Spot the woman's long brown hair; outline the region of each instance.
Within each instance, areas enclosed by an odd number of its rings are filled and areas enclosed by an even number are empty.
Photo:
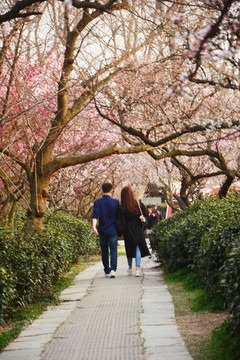
[[[123,188],[121,192],[121,202],[120,209],[124,212],[128,211],[128,212],[132,213],[136,213],[137,211],[137,205],[135,197],[133,192],[130,186],[127,186]]]

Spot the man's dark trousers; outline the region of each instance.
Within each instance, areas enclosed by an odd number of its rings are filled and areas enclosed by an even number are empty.
[[[117,255],[118,235],[116,234],[114,235],[109,236],[103,235],[99,235],[102,254],[102,261],[104,268],[105,274],[109,274],[111,270],[112,270],[116,271],[117,267]],[[110,249],[110,268],[109,265],[109,247]]]

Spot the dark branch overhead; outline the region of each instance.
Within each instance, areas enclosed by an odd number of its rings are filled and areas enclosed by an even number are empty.
[[[42,3],[46,1],[47,0],[21,0],[23,1],[18,1],[13,5],[11,9],[4,14],[0,14],[0,24],[17,18],[22,18],[27,17],[32,15],[36,16],[37,15],[41,15],[41,12],[37,11],[31,11],[34,10],[30,7],[33,5]]]
[[[29,16],[35,16],[40,15],[43,13],[40,11],[33,11],[32,6],[35,5],[39,5],[42,3],[46,2],[48,0],[18,0],[11,8],[10,10],[5,13],[0,15],[0,24],[14,19],[21,18],[25,18]],[[88,9],[86,8],[93,9],[103,11],[105,11],[110,10],[112,6],[116,3],[117,3],[117,0],[109,0],[106,4],[102,4],[97,1],[92,2],[88,1],[86,1],[72,0],[72,6],[79,9]],[[59,0],[60,2],[64,2],[64,0]],[[120,3],[122,4],[124,1]]]

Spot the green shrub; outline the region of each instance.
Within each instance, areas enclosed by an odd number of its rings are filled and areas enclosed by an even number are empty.
[[[4,225],[0,225],[0,318],[3,322],[3,315],[6,314],[8,307],[14,305],[24,305],[35,301],[44,296],[52,296],[52,288],[62,274],[68,271],[73,263],[77,261],[79,257],[99,253],[99,247],[98,240],[92,231],[89,223],[78,219],[69,214],[62,212],[57,212],[51,216],[50,221],[45,224],[42,233],[31,237],[25,238],[22,230],[26,216],[19,214],[16,219],[15,227],[13,230]]]
[[[89,223],[85,220],[81,220],[66,212],[58,211],[52,215],[48,213],[47,216],[48,218],[50,215],[50,219],[45,226],[46,230],[53,229],[53,230],[57,229],[58,234],[64,234],[67,238],[68,243],[71,243],[75,248],[75,262],[80,256],[87,256],[91,254],[98,253],[100,252],[100,247],[98,238],[94,234]]]
[[[193,230],[192,221],[196,221],[196,217],[193,215],[191,219],[192,220],[188,220],[190,215],[197,211],[200,206],[201,202],[198,201],[192,206],[183,211],[176,212],[170,217],[158,223],[154,228],[150,236],[150,242],[152,249],[156,252],[158,260],[162,262],[166,270],[170,272],[174,272],[178,269],[183,268],[192,263],[192,258],[190,254],[190,250],[187,245],[188,245],[186,239],[191,236]],[[196,236],[197,241],[199,236]]]
[[[229,324],[225,321],[221,326],[217,327],[212,333],[212,336],[210,342],[204,342],[201,347],[200,352],[200,357],[198,358],[209,360],[240,360],[240,334],[233,335],[229,330]]]
[[[177,221],[181,219],[182,215],[182,213],[178,212],[180,213],[176,213],[172,216],[159,222],[152,230],[151,234],[149,236],[151,247],[153,251],[157,251],[159,258],[160,260],[163,254],[164,255],[159,248],[159,246],[163,246],[162,245],[167,238],[169,233],[174,228]]]
[[[166,218],[167,204],[159,204],[158,203],[157,208],[160,212],[163,219],[164,219]]]
[[[11,231],[8,227],[4,225],[0,225],[0,324],[3,323],[3,314],[7,307],[10,301],[14,298],[16,290],[15,289],[16,278],[15,277],[11,270],[11,264],[8,264],[9,249],[11,248],[11,244],[14,239],[14,237]],[[3,266],[5,265],[3,260],[6,260],[7,266]],[[2,238],[6,241],[1,241]]]
[[[221,270],[221,285],[225,300],[227,309],[233,316],[230,323],[232,327],[234,332],[240,333],[240,236],[234,241],[234,242],[231,250],[227,253],[227,258]]]
[[[213,294],[218,291],[220,278],[220,271],[226,259],[227,253],[231,250],[233,242],[240,233],[240,197],[236,194],[231,194],[225,199],[219,200],[213,199],[206,201],[203,207],[203,210],[209,225],[201,236],[200,246],[195,258],[194,267],[195,270],[208,291],[212,292]]]
[[[224,296],[228,311],[233,314],[231,325],[233,330],[240,331],[240,248],[239,240],[240,236],[240,193],[230,193],[228,197],[220,200],[216,197],[210,197],[204,200],[197,201],[196,203],[185,210],[174,214],[169,218],[156,225],[150,237],[150,243],[158,258],[169,273],[188,266],[197,274],[199,280],[210,295],[210,297],[217,296],[220,304]]]
[[[14,298],[16,290],[15,289],[15,278],[11,272],[0,265],[0,324],[1,326],[4,322],[3,314],[8,305],[10,301]]]

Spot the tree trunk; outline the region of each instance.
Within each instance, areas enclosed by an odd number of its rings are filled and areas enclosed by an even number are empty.
[[[16,211],[18,204],[18,200],[12,200],[10,210],[8,214],[8,222],[9,226],[13,227]]]
[[[184,200],[179,196],[175,193],[174,192],[173,196],[178,202],[179,206],[181,210],[184,210],[187,206]]]
[[[234,176],[228,175],[227,176],[227,177],[223,184],[222,185],[219,191],[218,195],[220,199],[226,197],[229,189],[232,184],[233,180],[234,180]]]
[[[46,208],[48,196],[49,196],[48,191],[49,184],[50,180],[50,177],[47,177],[42,174],[37,176],[33,173],[32,173],[30,181],[30,208],[27,214],[27,221],[24,230],[24,232],[27,237],[33,235],[34,233],[38,233],[42,232],[43,220]]]
[[[190,205],[190,203],[188,197],[187,191],[189,187],[191,182],[189,180],[188,182],[187,176],[183,175],[182,177],[181,184],[180,195],[174,194],[175,199],[177,200],[181,209],[183,210]]]

